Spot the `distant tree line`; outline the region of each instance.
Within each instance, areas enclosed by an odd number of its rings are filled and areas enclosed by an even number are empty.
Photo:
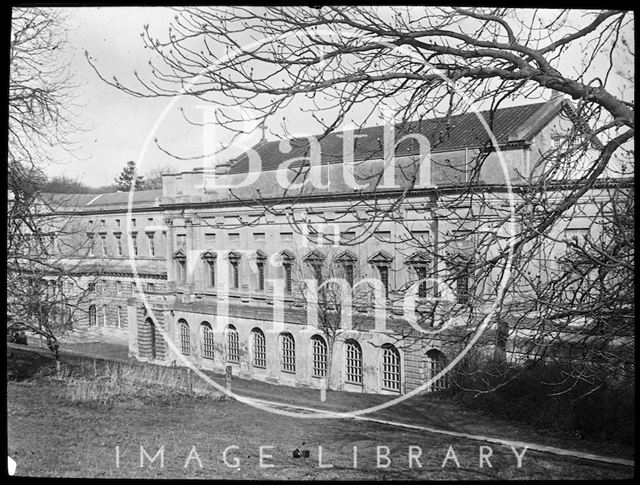
[[[165,166],[152,169],[141,175],[135,175],[135,162],[130,161],[126,164],[118,178],[114,179],[115,183],[96,187],[88,185],[77,179],[65,176],[55,176],[40,181],[39,186],[40,192],[47,193],[66,193],[93,194],[115,192],[119,190],[126,191],[130,189],[131,183],[135,183],[136,190],[149,190],[162,188],[162,174],[171,173],[173,169],[171,167]]]

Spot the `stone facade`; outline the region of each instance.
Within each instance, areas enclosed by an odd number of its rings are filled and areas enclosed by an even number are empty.
[[[78,338],[109,338],[128,343],[130,356],[164,365],[186,365],[221,373],[229,367],[235,376],[294,386],[339,389],[356,392],[403,394],[423,385],[461,350],[461,328],[428,337],[410,335],[401,303],[402,296],[419,277],[451,271],[439,258],[420,259],[420,241],[432,241],[460,230],[469,232],[469,239],[442,251],[468,252],[473,237],[474,221],[440,218],[440,207],[458,197],[457,188],[479,150],[472,137],[433,152],[422,185],[412,191],[394,212],[400,219],[384,221],[369,229],[368,238],[358,245],[349,243],[372,219],[376,210],[351,205],[357,197],[344,182],[344,163],[331,162],[318,169],[322,179],[330,182],[327,188],[286,195],[278,192],[277,170],[242,171],[243,159],[215,168],[219,182],[236,184],[247,177],[256,179],[251,185],[233,191],[212,187],[209,173],[203,169],[163,176],[163,191],[137,191],[130,206],[127,193],[105,194],[94,200],[79,199],[65,206],[87,229],[80,235],[95,243],[83,259],[100,265],[104,291],[96,292],[90,303],[97,309],[97,325],[90,325],[89,318],[77,324]],[[552,132],[558,129],[563,104],[558,100],[509,113],[514,120],[498,133],[501,151],[487,154],[478,179],[492,188],[481,196],[483,207],[495,208],[480,217],[496,217],[504,203],[507,177],[511,184],[523,183],[550,142]],[[384,280],[384,309],[354,301],[351,323],[344,319],[334,333],[324,330],[312,308],[298,297],[300,280],[313,278],[314,261],[333,261],[341,275],[349,265],[356,296],[362,280],[378,286]],[[402,175],[398,169],[392,177],[397,187],[372,193],[380,207],[388,207],[402,191]],[[583,229],[594,215],[592,206],[578,206],[565,228]],[[381,158],[362,158],[355,175],[362,176],[382,168]],[[541,254],[531,269],[543,275],[553,254]],[[251,203],[258,193],[264,201],[273,200],[268,211]],[[397,159],[398,166],[411,167],[412,157],[403,153]],[[268,144],[257,148],[272,166]],[[132,294],[130,285],[138,280],[144,293]],[[444,387],[446,378],[431,383],[431,391]],[[102,325],[102,308],[106,308],[106,325]],[[485,338],[490,340],[496,336],[489,331]]]

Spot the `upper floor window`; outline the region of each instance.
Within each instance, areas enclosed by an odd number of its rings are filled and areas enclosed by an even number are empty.
[[[121,227],[121,223],[120,219],[115,219],[115,222],[116,228],[120,228]]]
[[[94,251],[95,239],[93,234],[88,234],[88,256],[95,256]]]
[[[285,285],[285,292],[287,293],[291,293],[292,291],[292,263],[288,262],[283,263],[283,264],[285,280],[284,287]]]
[[[415,269],[417,278],[420,282],[418,288],[418,298],[427,298],[427,284],[426,280],[427,276],[427,268],[424,266],[416,266]]]
[[[133,250],[134,256],[138,256],[138,255],[137,234],[133,233],[131,234]]]
[[[116,240],[116,244],[117,256],[122,256],[123,254],[122,243],[120,234],[116,234],[115,236]]]
[[[116,292],[119,296],[122,292],[122,282],[120,281],[116,281],[115,284],[116,288]]]
[[[239,265],[240,255],[234,251],[230,252],[228,257],[231,269],[231,287],[235,289],[239,289]]]
[[[108,254],[107,252],[106,235],[101,235],[101,255],[103,256],[107,256]]]
[[[147,233],[147,237],[149,250],[149,255],[151,256],[155,256],[155,254],[154,233]]]
[[[106,221],[104,220],[100,220],[100,229],[105,229],[106,225]]]
[[[384,291],[384,296],[387,297],[389,292],[389,267],[386,265],[379,265],[378,264],[377,269],[379,273],[380,280],[382,284]]]
[[[122,312],[123,310],[121,306],[118,306],[117,309],[117,326],[118,328],[122,328],[123,326],[123,322],[122,317],[123,319]]]
[[[176,237],[176,242],[177,250],[186,250],[186,234],[177,234]]]
[[[257,261],[258,281],[258,289],[262,291],[265,287],[265,265],[264,261]]]

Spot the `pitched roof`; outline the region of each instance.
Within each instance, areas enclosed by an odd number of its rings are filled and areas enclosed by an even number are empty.
[[[129,203],[129,191],[98,194],[61,194],[51,193],[43,194],[43,198],[49,202],[54,209],[65,208],[90,209],[93,208],[126,208]],[[138,190],[133,193],[133,206],[153,206],[157,204],[162,195],[162,189],[156,189],[152,190]]]
[[[558,97],[546,102],[502,108],[493,111],[469,112],[453,116],[449,119],[442,117],[406,123],[395,126],[395,141],[399,140],[407,134],[420,133],[428,138],[433,152],[451,151],[459,149],[483,146],[491,140],[480,118],[485,120],[499,144],[522,140],[526,141],[531,139],[537,131],[562,109],[563,99]],[[275,170],[285,161],[309,156],[309,142],[307,138],[295,138],[288,140],[263,142],[253,147],[260,157],[262,171]],[[354,138],[354,160],[378,159],[383,158],[384,125],[358,129]],[[343,132],[331,132],[324,137],[316,136],[320,144],[322,163],[340,163],[343,158]],[[399,143],[396,148],[396,156],[418,154],[419,144],[412,138],[407,138]],[[246,153],[231,161],[230,174],[245,173],[249,170],[249,160]]]

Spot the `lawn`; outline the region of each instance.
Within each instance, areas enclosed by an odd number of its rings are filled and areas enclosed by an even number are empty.
[[[511,448],[496,445],[481,450],[486,454],[492,453],[488,465],[479,466],[480,450],[486,443],[403,429],[363,421],[297,419],[270,413],[230,400],[217,400],[168,392],[163,398],[127,400],[110,405],[73,403],[65,392],[65,384],[44,376],[8,382],[8,453],[17,463],[17,475],[32,476],[127,478],[344,479],[523,479],[630,478],[634,474],[631,468],[526,451],[520,469]],[[381,456],[380,463],[389,467],[377,466],[377,447],[389,447],[388,460]],[[297,448],[310,450],[310,458],[293,458],[292,451]],[[160,454],[153,463],[149,463],[162,446],[164,463],[160,467]],[[140,467],[141,447],[148,456]],[[320,467],[318,447],[322,447],[322,464],[330,467]],[[230,446],[227,458],[228,466],[223,459],[223,451]],[[409,446],[417,458],[409,462]],[[354,447],[357,447],[357,465],[353,461]],[[38,357],[32,357],[41,365],[49,365]],[[21,355],[18,360],[23,362],[28,359]],[[448,452],[450,457],[442,467]]]

